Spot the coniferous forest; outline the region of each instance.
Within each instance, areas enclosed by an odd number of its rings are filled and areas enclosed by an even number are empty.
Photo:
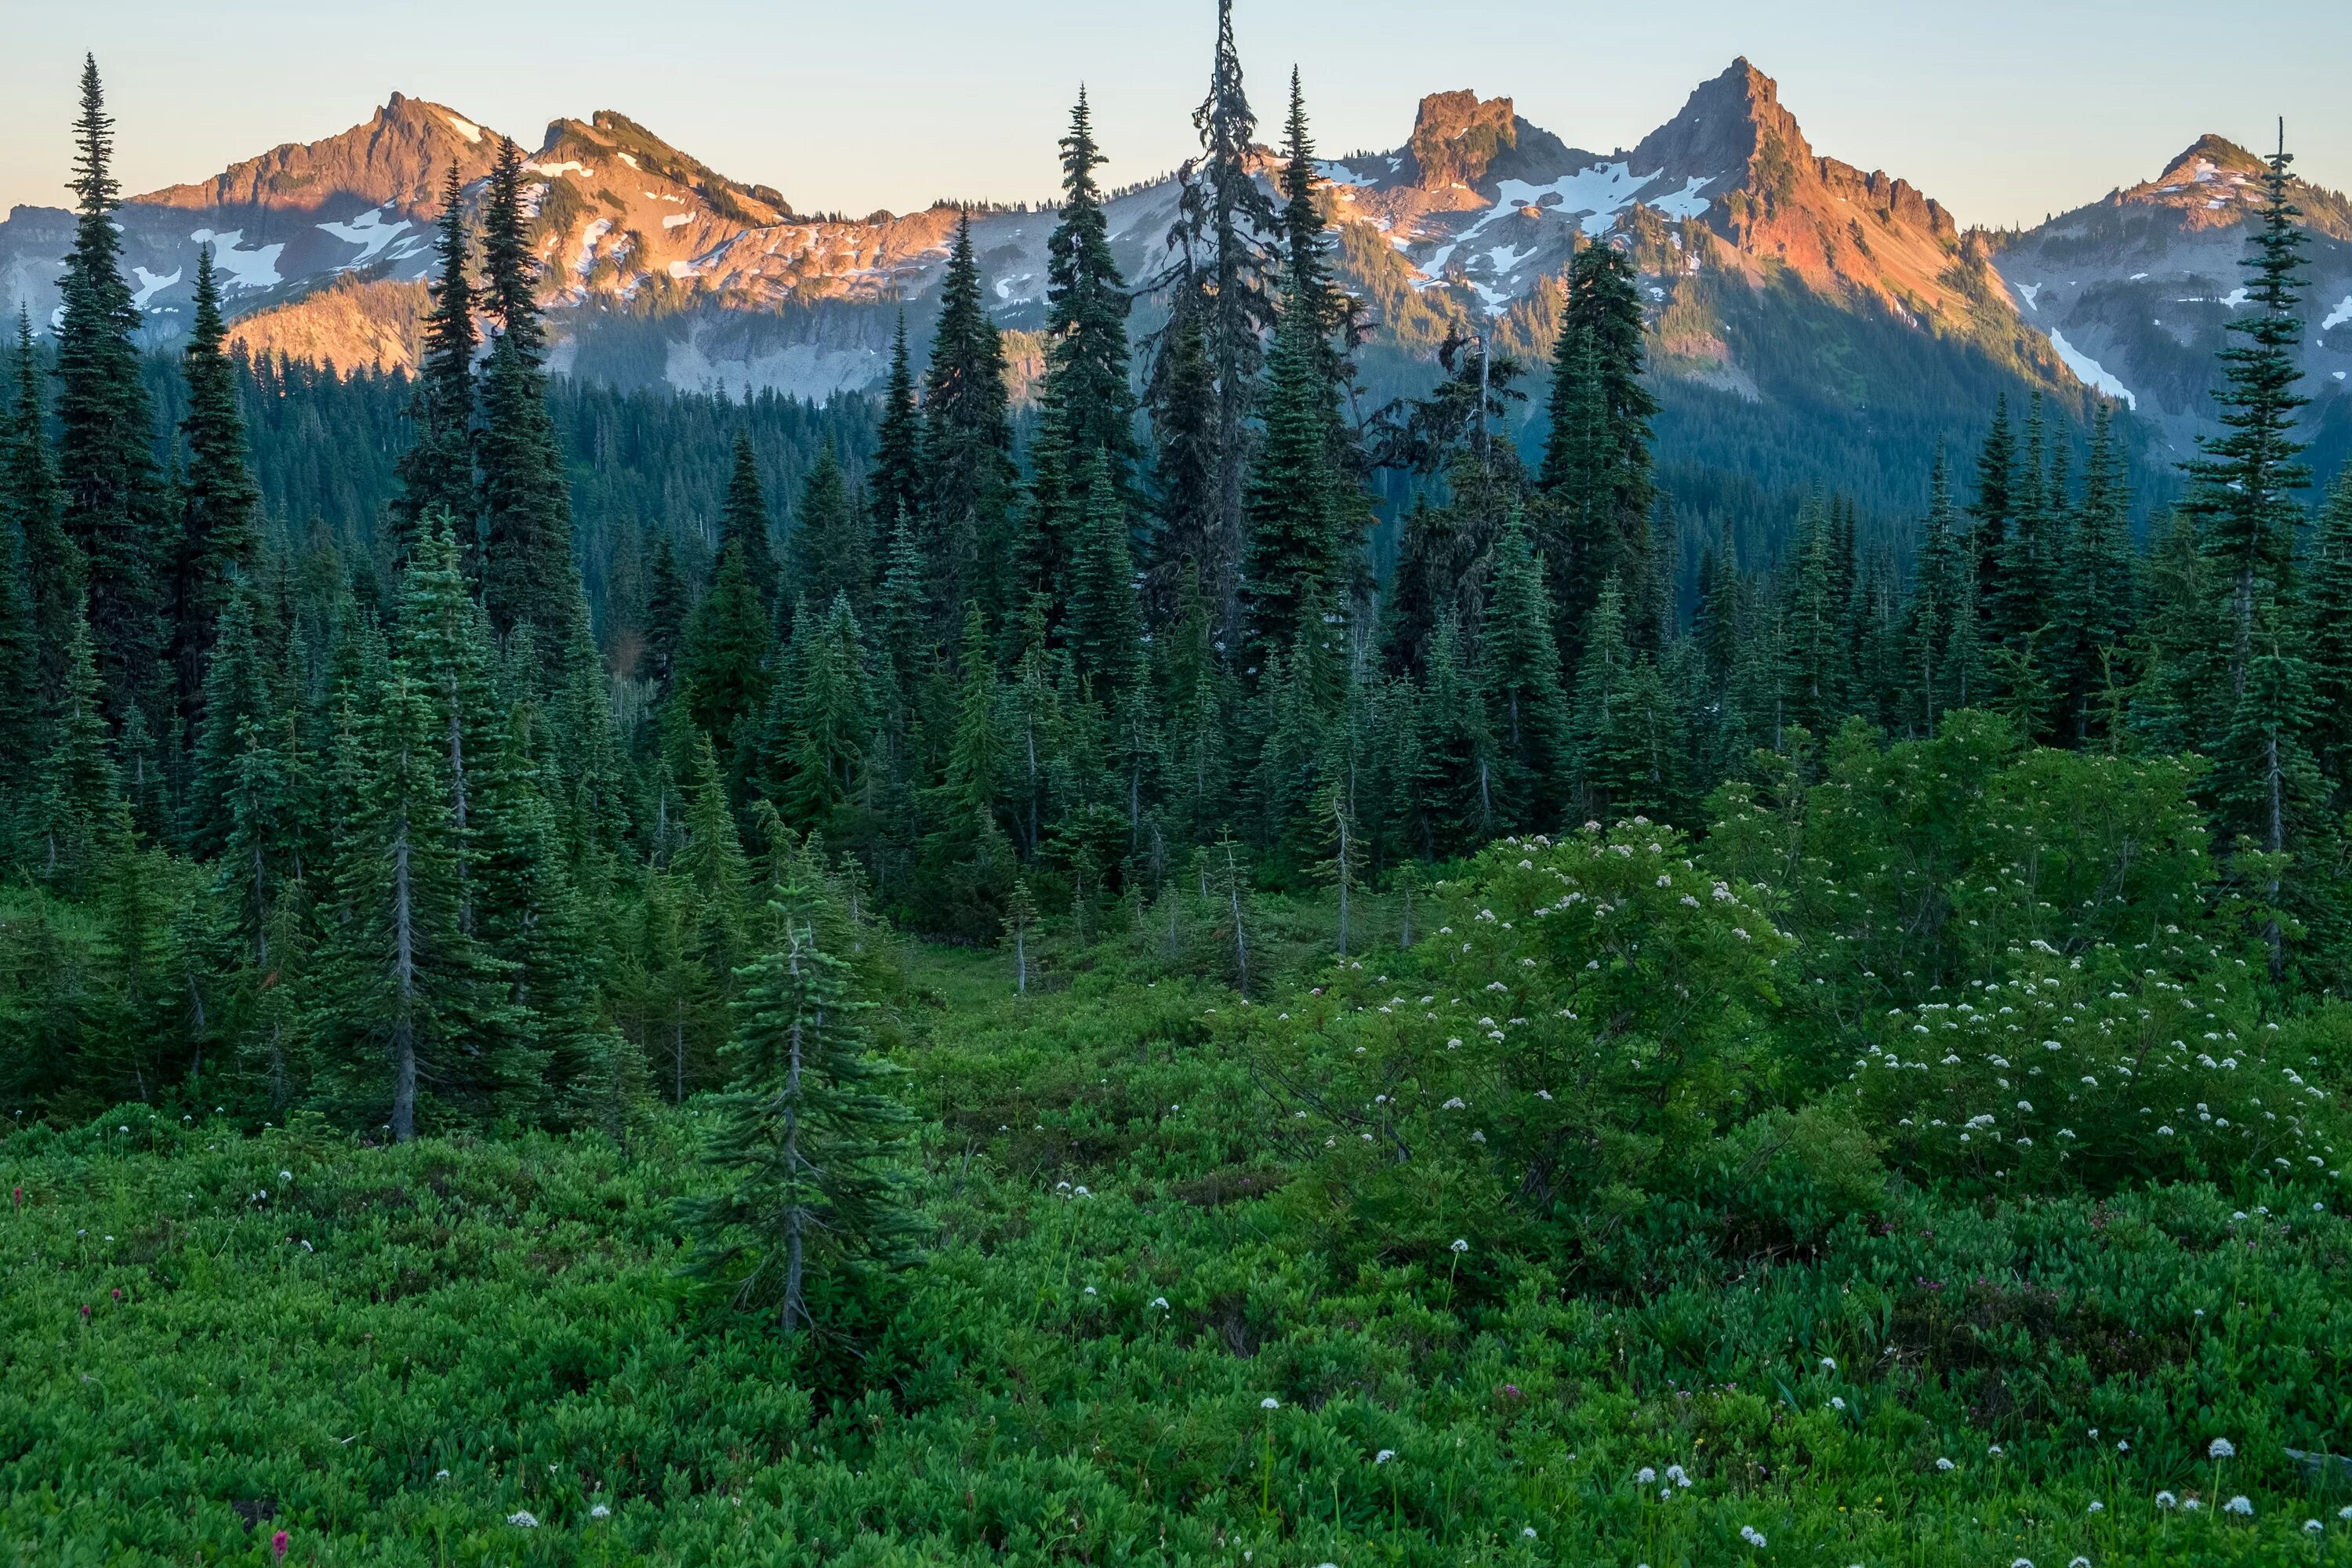
[[[2352,1562],[2352,1307],[2339,1142],[2352,1071],[2352,472],[2322,484],[2298,436],[2299,217],[2273,158],[2210,431],[2166,510],[2136,526],[2120,410],[2003,401],[1981,440],[1947,448],[1898,543],[1825,489],[1770,552],[1728,523],[1692,558],[1666,491],[1633,263],[1606,238],[1576,251],[1548,358],[1447,340],[1428,395],[1368,409],[1358,381],[1368,308],[1339,284],[1302,79],[1262,126],[1225,18],[1162,264],[1129,278],[1112,260],[1088,102],[1069,112],[1041,377],[1018,403],[967,224],[924,344],[901,324],[884,392],[827,404],[616,392],[549,374],[530,172],[509,142],[475,201],[451,170],[415,374],[254,360],[232,346],[208,258],[184,349],[147,357],[118,253],[113,129],[94,61],[73,129],[78,221],[54,330],[13,322],[0,425],[0,1535],[26,1563],[2226,1563]]]

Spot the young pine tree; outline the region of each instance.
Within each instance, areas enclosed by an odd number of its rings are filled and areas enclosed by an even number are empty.
[[[781,940],[748,967],[723,1060],[731,1077],[702,1153],[721,1184],[719,1191],[682,1204],[682,1215],[698,1246],[693,1269],[704,1278],[731,1286],[738,1303],[770,1303],[787,1336],[818,1327],[810,1300],[813,1279],[846,1289],[866,1268],[902,1264],[911,1254],[913,1226],[894,1165],[909,1118],[887,1090],[893,1069],[877,1057],[869,1019],[876,1008],[844,956],[823,946],[817,906],[826,895],[806,880],[782,887],[772,908]]]

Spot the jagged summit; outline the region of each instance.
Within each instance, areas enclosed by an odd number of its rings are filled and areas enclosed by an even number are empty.
[[[133,198],[133,205],[203,210],[265,207],[294,211],[349,208],[354,201],[414,217],[428,212],[437,204],[446,170],[454,163],[467,182],[488,174],[498,135],[450,108],[395,92],[363,123],[339,134],[309,143],[289,142],[234,165],[205,182],[173,186]]]

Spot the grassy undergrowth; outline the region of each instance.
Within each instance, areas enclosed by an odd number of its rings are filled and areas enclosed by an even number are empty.
[[[371,1148],[314,1122],[260,1129],[125,1108],[82,1130],[24,1129],[0,1142],[11,1205],[0,1227],[0,1537],[10,1563],[289,1563],[454,1564],[1160,1562],[1281,1568],[1384,1563],[2352,1563],[2347,1476],[2287,1457],[2341,1446],[2352,1361],[2352,1228],[2302,1188],[2187,1182],[2033,1196],[1786,1162],[1759,1146],[1725,1168],[1811,1193],[1803,1203],[1670,1192],[1624,1215],[1614,1253],[1495,1202],[1464,1163],[1426,1141],[1390,1212],[1339,1205],[1332,1161],[1346,1127],[1265,1002],[1130,960],[1066,954],[1057,987],[1015,1001],[1000,955],[912,952],[906,1089],[925,1121],[920,1187],[936,1241],[919,1268],[832,1308],[856,1336],[794,1351],[755,1319],[686,1291],[671,1201],[696,1186],[694,1108],[656,1115],[629,1142],[527,1134]],[[1270,981],[1262,996],[1332,996],[1437,961],[1389,948],[1352,970]],[[1313,951],[1303,915],[1286,963]]]

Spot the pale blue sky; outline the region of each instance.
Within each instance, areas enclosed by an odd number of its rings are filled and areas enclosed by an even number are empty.
[[[131,191],[202,177],[281,142],[316,139],[358,123],[394,89],[446,103],[531,145],[550,118],[615,108],[735,178],[773,184],[801,210],[912,209],[941,195],[1040,198],[1055,187],[1054,143],[1079,80],[1089,84],[1114,183],[1171,168],[1190,148],[1189,110],[1202,94],[1213,5],[1118,0],[574,0],[562,5],[131,0],[83,6],[4,0],[0,22],[0,203],[63,204],[75,69],[85,48],[96,50],[120,125],[122,174]],[[1595,152],[1633,143],[1741,52],[1773,77],[1818,152],[1906,177],[1968,223],[2029,223],[2147,176],[2203,131],[2264,145],[2283,112],[2304,174],[2339,189],[2352,185],[2352,0],[2275,0],[2262,15],[2284,35],[2274,48],[2222,19],[2237,8],[2171,0],[1982,0],[1968,6],[1900,0],[1675,0],[1671,3],[1239,0],[1236,25],[1255,104],[1271,128],[1293,60],[1302,67],[1318,137],[1327,153],[1399,144],[1423,92],[1460,87],[1512,98],[1529,120]]]

